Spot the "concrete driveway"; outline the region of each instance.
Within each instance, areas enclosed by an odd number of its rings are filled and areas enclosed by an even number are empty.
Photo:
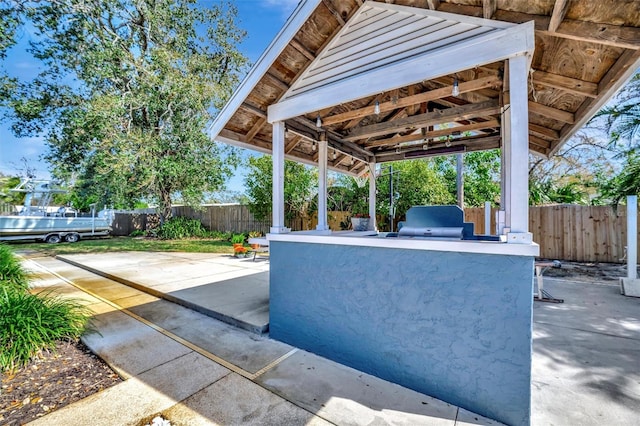
[[[545,278],[545,287],[554,297],[565,299],[563,304],[534,302],[534,317],[532,385],[532,425],[640,425],[640,299],[621,296],[618,285],[599,283],[583,283],[549,278]]]

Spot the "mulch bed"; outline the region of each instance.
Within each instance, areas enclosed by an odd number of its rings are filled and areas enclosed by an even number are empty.
[[[3,373],[1,377],[0,394],[0,424],[9,426],[25,424],[50,412],[121,382],[122,380],[107,364],[94,354],[81,342],[60,342],[54,351],[43,353],[41,357],[31,361],[27,366],[11,374]]]

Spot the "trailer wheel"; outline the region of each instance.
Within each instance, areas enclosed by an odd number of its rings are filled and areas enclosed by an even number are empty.
[[[74,243],[80,240],[80,235],[76,233],[70,233],[65,236],[65,241],[69,243]]]
[[[61,242],[61,238],[60,235],[56,234],[50,234],[45,238],[45,242],[49,243],[54,244]]]

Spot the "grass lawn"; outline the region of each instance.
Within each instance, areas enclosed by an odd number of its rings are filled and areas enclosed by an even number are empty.
[[[75,243],[60,243],[56,244],[40,243],[11,243],[11,248],[17,251],[28,250],[35,250],[45,255],[54,256],[60,254],[95,253],[121,251],[177,252],[223,253],[232,254],[234,249],[229,241],[206,239],[162,240],[155,239],[124,237],[111,237],[106,238],[81,240]]]

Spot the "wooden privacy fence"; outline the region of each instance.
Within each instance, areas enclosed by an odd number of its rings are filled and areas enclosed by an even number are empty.
[[[626,228],[626,206],[619,206],[617,210],[607,206],[554,205],[554,206],[529,207],[529,228],[535,242],[540,245],[540,257],[571,261],[621,263],[625,254],[624,250],[627,243]],[[271,220],[263,221],[256,220],[245,205],[208,205],[199,210],[188,207],[174,207],[173,214],[200,220],[206,229],[231,232],[259,231],[265,233],[269,232]],[[158,223],[156,214],[116,214],[114,225],[114,235],[129,235],[135,230],[145,230],[153,223]],[[466,208],[465,213],[465,221],[474,223],[476,234],[484,234],[484,208]],[[303,230],[314,229],[317,225],[317,214],[306,217],[298,217],[287,221],[286,225],[293,230]],[[328,212],[329,227],[336,232],[341,229],[341,222],[347,222],[350,212]],[[491,234],[495,234],[495,214],[497,209],[493,208],[491,214]]]
[[[570,261],[622,263],[627,243],[627,227],[626,206],[622,205],[615,209],[610,206],[553,205],[551,206],[529,207],[529,229],[533,236],[533,240],[540,245],[540,257]],[[484,234],[484,208],[466,208],[465,213],[465,220],[475,224],[475,233]],[[495,235],[495,213],[497,209],[493,208],[491,215],[491,233]],[[640,245],[640,238],[636,237]]]

